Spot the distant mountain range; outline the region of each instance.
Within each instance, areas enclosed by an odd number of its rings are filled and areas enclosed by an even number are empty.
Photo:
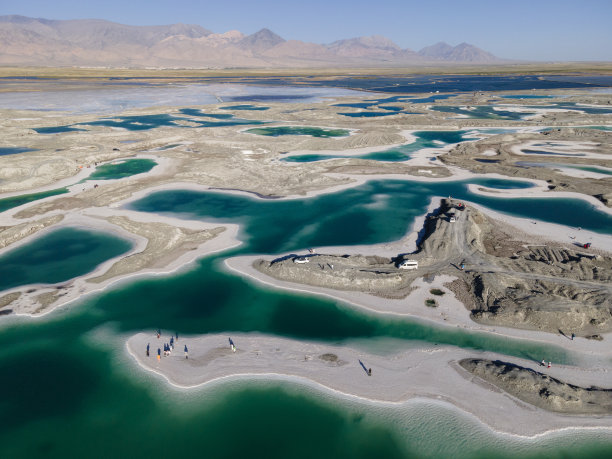
[[[51,20],[10,15],[0,17],[0,66],[76,66],[180,68],[253,68],[379,66],[393,67],[447,63],[496,63],[502,60],[475,46],[465,43],[454,47],[445,43],[438,43],[416,52],[409,49],[402,49],[390,40],[381,36],[351,38],[324,45],[284,39],[266,28],[246,36],[237,30],[218,34],[197,25],[176,24],[163,26],[130,26],[97,19],[69,20]]]

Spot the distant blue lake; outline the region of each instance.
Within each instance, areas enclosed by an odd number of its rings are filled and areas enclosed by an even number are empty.
[[[566,153],[554,152],[543,150],[524,149],[520,151],[525,154],[542,155],[561,156],[572,157],[576,157],[585,156],[585,154],[579,153]]]
[[[558,96],[547,95],[543,95],[523,94],[519,94],[515,95],[505,95],[501,96],[502,98],[511,99],[540,99],[553,98]]]
[[[254,128],[244,132],[260,135],[276,137],[281,136],[290,135],[309,136],[321,138],[342,137],[350,135],[350,131],[345,129],[326,129],[317,127],[301,126],[278,126],[274,127]]]
[[[578,164],[571,164],[548,162],[538,162],[520,161],[515,163],[516,165],[526,167],[532,167],[557,168],[567,168],[579,170],[601,174],[606,175],[612,175],[612,169],[605,168],[596,166],[582,165]]]
[[[468,109],[463,108],[460,106],[432,106],[431,110],[447,113],[451,113],[466,116],[470,118],[483,119],[519,120],[532,115],[543,109],[580,111],[589,114],[612,114],[612,106],[603,106],[599,107],[578,105],[577,103],[564,102],[546,105],[520,105],[519,107],[525,111],[517,111],[505,110],[503,105],[483,105],[473,106]]]
[[[339,87],[355,90],[363,90],[386,93],[429,93],[438,91],[442,93],[485,91],[517,91],[530,90],[608,87],[612,86],[612,76],[606,75],[521,75],[509,74],[507,75],[431,75],[389,76],[367,75],[362,75],[358,78],[349,76],[322,80],[295,77],[291,78],[250,78],[249,83],[261,85],[301,85]]]
[[[32,151],[36,151],[36,149],[21,147],[0,147],[0,156],[11,155],[27,152]]]
[[[74,131],[86,131],[85,129],[81,129],[70,126],[65,125],[63,126],[41,127],[37,128],[33,128],[33,130],[40,134],[49,134],[64,133]]]
[[[264,111],[269,109],[269,107],[263,106],[256,106],[249,104],[243,104],[239,105],[235,105],[231,106],[221,107],[221,109],[226,110],[243,110],[260,111]]]
[[[340,115],[357,118],[362,117],[381,117],[395,115],[399,114],[396,112],[390,112],[370,111],[367,111],[363,112],[358,112],[354,113],[346,112],[339,112],[336,114]]]
[[[535,113],[536,112],[516,112],[503,110],[495,110],[493,106],[473,106],[468,109],[457,106],[432,106],[430,109],[435,111],[465,116],[469,118],[484,119],[518,120],[520,120],[524,117]]]
[[[195,117],[203,117],[215,119],[220,119],[221,121],[211,121],[200,119],[182,117],[164,113],[160,114],[120,116],[71,125],[42,128],[35,128],[34,130],[42,134],[47,134],[74,131],[85,131],[85,129],[74,127],[77,126],[102,126],[126,129],[130,131],[141,131],[148,130],[160,127],[192,127],[181,124],[181,121],[186,121],[197,124],[193,127],[216,127],[240,125],[260,125],[266,123],[263,121],[235,118],[230,114],[207,114],[196,109],[185,109],[179,110],[182,114]]]
[[[231,114],[214,114],[206,113],[199,109],[183,108],[178,111],[181,113],[189,116],[204,117],[212,118],[217,119],[231,119],[235,116]]]

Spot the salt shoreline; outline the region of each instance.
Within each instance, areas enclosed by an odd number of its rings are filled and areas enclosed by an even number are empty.
[[[306,384],[344,398],[363,400],[373,403],[399,406],[416,398],[446,401],[465,413],[469,413],[495,430],[516,435],[533,436],[558,429],[584,427],[612,429],[612,416],[587,417],[556,414],[525,403],[471,375],[456,363],[459,359],[476,356],[491,359],[508,358],[491,352],[481,352],[434,345],[381,355],[377,355],[349,347],[299,341],[256,334],[236,333],[181,337],[176,344],[174,354],[156,361],[157,349],[171,337],[165,334],[158,340],[154,334],[138,333],[126,341],[126,350],[140,368],[158,375],[174,386],[185,390],[217,384],[232,380],[279,379],[298,384]],[[510,358],[515,363],[575,384],[612,384],[612,376],[607,372],[600,372],[596,382],[592,374],[575,367],[555,365],[549,369],[542,369],[537,362]],[[228,338],[232,339],[238,349],[235,353],[230,349]],[[152,343],[150,357],[145,356],[146,343]],[[183,349],[186,344],[189,350],[189,359],[185,359]],[[372,375],[368,376],[365,368],[372,368]]]

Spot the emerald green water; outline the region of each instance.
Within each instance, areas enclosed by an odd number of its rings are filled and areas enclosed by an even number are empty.
[[[21,195],[8,198],[0,199],[0,212],[3,212],[9,209],[38,200],[48,197],[66,193],[70,191],[66,188],[60,188],[53,190],[37,193]]]
[[[154,160],[148,159],[130,159],[119,162],[107,164],[96,167],[96,169],[88,178],[88,180],[104,180],[119,179],[143,173],[150,171],[157,164]]]
[[[326,129],[315,127],[287,126],[279,126],[277,127],[255,128],[246,130],[248,133],[260,135],[278,137],[276,136],[293,135],[300,135],[324,138],[349,136],[350,131],[343,129]]]
[[[32,242],[7,252],[0,257],[0,291],[21,285],[37,283],[46,283],[51,284],[64,281],[91,271],[102,262],[126,252],[132,247],[128,241],[107,234],[71,228],[62,228],[36,239]]]
[[[0,419],[10,419],[0,430],[0,457],[147,457],[163,454],[184,457],[427,457],[568,457],[597,457],[611,451],[612,439],[583,435],[574,441],[540,439],[532,441],[501,437],[443,406],[412,402],[404,407],[381,407],[342,400],[286,383],[223,383],[219,387],[185,392],[172,390],[165,382],[132,367],[131,358],[124,355],[124,337],[145,330],[179,331],[182,336],[205,333],[258,332],[331,343],[395,340],[393,348],[411,347],[424,342],[490,350],[540,361],[544,357],[558,363],[574,363],[575,356],[563,348],[458,329],[433,327],[408,320],[367,313],[329,299],[264,288],[225,271],[222,261],[229,256],[251,253],[273,253],[338,244],[365,244],[397,239],[405,233],[415,217],[423,214],[433,194],[477,201],[492,208],[533,218],[554,219],[600,231],[612,230],[612,218],[580,200],[521,200],[482,197],[468,193],[467,182],[500,189],[526,187],[525,181],[482,180],[436,183],[377,181],[329,195],[297,200],[263,200],[241,195],[179,191],[156,193],[132,205],[139,210],[178,214],[182,217],[241,223],[242,247],[202,259],[189,271],[167,277],[157,277],[123,284],[60,310],[40,321],[4,319],[0,322],[0,370],[7,396],[0,399]]]

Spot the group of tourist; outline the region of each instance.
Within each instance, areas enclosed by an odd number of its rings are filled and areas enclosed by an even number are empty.
[[[163,357],[170,356],[175,346],[174,347],[175,342],[178,342],[179,337],[178,332],[174,334],[176,336],[171,335],[169,342],[163,344]],[[230,348],[232,352],[236,352],[236,347],[233,341],[230,336],[229,340]],[[150,343],[147,343],[146,350],[146,356],[149,357],[150,355]],[[185,343],[184,348],[185,359],[188,359],[188,348]],[[161,348],[158,348],[157,353],[157,360],[160,361],[161,359]],[[158,329],[156,332],[157,338],[161,338],[161,330]]]
[[[177,343],[180,335],[176,331],[175,336],[171,335],[169,342],[163,344],[163,353],[164,357],[169,356],[174,349],[175,340]],[[147,343],[146,350],[146,356],[149,357],[150,355],[150,343]],[[157,360],[160,361],[161,359],[161,348],[158,347],[157,354]],[[185,343],[184,348],[185,358],[188,359],[188,348]],[[161,336],[161,330],[157,329],[156,333],[158,340]]]

